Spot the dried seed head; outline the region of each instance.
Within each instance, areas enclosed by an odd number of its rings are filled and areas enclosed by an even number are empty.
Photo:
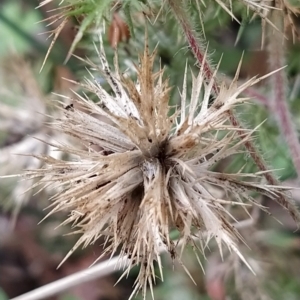
[[[111,72],[102,49],[98,54],[102,64],[101,68],[89,61],[92,68],[100,71],[112,88],[113,95],[108,94],[95,78],[89,79],[81,85],[99,98],[98,104],[77,94],[74,104],[64,109],[65,118],[58,120],[53,124],[54,128],[78,139],[83,147],[55,145],[59,150],[77,157],[74,161],[59,160],[49,156],[38,156],[45,163],[42,169],[27,171],[26,176],[30,178],[41,178],[37,185],[52,186],[57,192],[51,199],[52,213],[67,210],[70,214],[63,224],[70,223],[81,236],[66,258],[79,246],[85,247],[95,242],[102,236],[106,236],[105,251],[113,254],[120,249],[121,255],[130,257],[130,264],[124,275],[135,265],[141,265],[133,294],[142,289],[145,297],[147,284],[151,289],[155,281],[154,262],[157,261],[162,278],[160,254],[163,249],[174,259],[180,260],[182,251],[189,242],[197,249],[194,238],[200,241],[200,250],[203,251],[211,237],[215,238],[222,254],[223,242],[245,262],[236,245],[236,240],[241,239],[240,235],[227,219],[224,204],[258,204],[249,192],[254,192],[269,196],[275,200],[286,196],[280,187],[269,186],[258,183],[262,173],[248,174],[240,172],[236,174],[227,174],[213,171],[212,167],[218,162],[241,151],[242,144],[250,138],[252,131],[244,131],[244,139],[240,140],[236,130],[241,130],[228,125],[228,110],[246,99],[237,97],[243,90],[261,79],[254,78],[239,87],[236,82],[238,74],[229,87],[222,85],[214,103],[209,103],[213,81],[205,83],[203,66],[192,82],[191,99],[187,102],[186,69],[181,97],[181,109],[169,116],[169,92],[168,81],[163,81],[163,70],[152,72],[155,53],[149,54],[147,42],[144,53],[140,57],[140,65],[137,69],[138,79],[136,83],[123,76],[115,62],[115,74]],[[170,238],[170,232],[176,228],[180,235],[181,249]]]

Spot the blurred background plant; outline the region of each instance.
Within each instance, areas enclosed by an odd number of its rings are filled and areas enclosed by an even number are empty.
[[[180,18],[172,6],[172,1],[136,0],[71,1],[1,0],[0,8],[0,175],[16,174],[24,169],[40,167],[40,162],[30,155],[24,156],[15,154],[50,154],[58,158],[65,156],[39,140],[72,142],[51,129],[47,123],[54,117],[59,117],[60,113],[52,102],[59,98],[54,94],[71,95],[71,90],[79,90],[72,82],[62,78],[80,81],[87,75],[83,62],[72,55],[90,59],[97,64],[99,59],[95,51],[99,35],[102,35],[105,51],[111,64],[117,46],[121,70],[134,77],[134,64],[138,63],[136,54],[142,52],[146,25],[148,29],[150,50],[157,46],[158,58],[155,67],[164,66],[171,85],[171,105],[178,104],[180,96],[177,87],[181,87],[183,82],[183,71],[187,62],[192,72],[196,73],[199,65],[193,54],[193,45],[189,44],[180,23]],[[255,143],[283,185],[299,188],[300,156],[299,138],[300,122],[300,44],[297,34],[300,30],[299,0],[265,1],[248,0],[234,1],[183,1],[186,13],[197,41],[208,47],[211,66],[216,65],[222,56],[219,72],[224,80],[232,78],[243,55],[243,63],[240,75],[241,82],[253,76],[262,75],[287,65],[285,69],[277,73],[254,88],[247,90],[244,96],[253,98],[249,103],[238,108],[237,115],[246,127],[253,128],[264,122],[255,135]],[[183,260],[198,285],[193,283],[179,266],[173,267],[172,262],[164,258],[164,282],[159,282],[155,289],[155,299],[211,299],[215,300],[238,299],[300,299],[300,234],[293,233],[296,227],[289,215],[273,202],[264,198],[259,200],[264,206],[268,207],[273,217],[253,209],[251,219],[241,222],[239,229],[251,250],[240,244],[242,251],[256,273],[256,277],[230,253],[225,253],[227,259],[222,261],[213,244],[203,261],[205,274],[200,269],[189,249],[184,253]],[[81,270],[90,266],[101,253],[101,240],[83,251],[77,251],[59,270],[55,269],[76,239],[73,235],[63,236],[70,231],[64,227],[55,228],[63,221],[63,214],[53,215],[37,226],[38,222],[45,217],[48,197],[47,190],[38,194],[26,192],[34,182],[14,179],[0,180],[0,200],[2,204],[0,214],[0,300],[11,298]],[[127,299],[131,292],[136,273],[134,269],[127,280],[123,279],[117,286],[113,286],[120,274],[116,273],[74,287],[50,299],[84,299],[88,300]],[[243,168],[246,173],[256,171],[257,167],[249,157],[241,154],[233,160],[228,158],[214,167],[220,171],[233,172]],[[245,216],[234,206],[231,210],[239,220]],[[295,189],[291,192],[295,201],[300,202],[299,190]],[[276,2],[277,10],[269,9]],[[46,39],[52,33],[53,42]],[[97,78],[101,83],[105,84],[103,78]]]

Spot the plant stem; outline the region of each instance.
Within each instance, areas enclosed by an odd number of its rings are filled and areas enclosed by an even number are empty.
[[[204,74],[206,77],[207,81],[214,80],[213,89],[216,96],[219,94],[220,89],[216,79],[213,78],[214,72],[211,67],[208,61],[202,46],[201,46],[199,38],[198,39],[189,21],[191,18],[187,14],[182,0],[167,0],[175,16],[179,22],[182,28],[188,42],[195,57],[200,65],[204,64]],[[277,180],[271,172],[267,172],[268,168],[266,163],[253,143],[249,139],[243,143],[248,152],[260,171],[263,171],[263,175],[269,184],[274,185],[280,185],[279,181]],[[296,207],[288,200],[284,194],[280,194],[278,198],[276,199],[279,204],[288,210],[290,214],[297,224],[300,224],[300,215]],[[227,112],[231,124],[237,128],[243,129],[238,119],[235,116],[232,110]],[[238,135],[242,140],[244,137],[244,130],[237,130]],[[300,159],[299,162],[300,165]]]
[[[271,172],[267,172],[268,170],[267,166],[264,160],[259,153],[252,142],[248,140],[249,141],[245,141],[244,145],[246,149],[247,149],[253,160],[260,170],[265,172],[263,174],[268,183],[272,185],[276,186],[280,185],[280,182],[275,178]],[[275,200],[283,207],[286,208],[293,219],[297,224],[298,227],[300,223],[300,215],[296,207],[291,203],[290,202],[284,194],[280,194]],[[229,111],[228,114],[230,120],[232,125],[236,127],[240,128],[240,125],[238,121],[232,112],[233,111]],[[244,134],[242,131],[237,131],[240,137],[243,138]]]
[[[278,122],[282,135],[285,139],[289,148],[292,159],[298,175],[300,175],[300,145],[298,139],[298,135],[294,127],[291,114],[290,114],[287,102],[287,81],[286,70],[282,69],[270,77],[271,94],[270,101],[271,108]],[[270,28],[268,49],[269,53],[269,66],[270,70],[278,69],[285,65],[285,46],[283,34]],[[281,15],[277,11],[273,10],[271,17],[271,21],[282,31],[284,30],[283,19]]]
[[[266,108],[269,108],[270,105],[269,100],[268,98],[255,89],[250,87],[246,89],[245,89],[243,93],[246,96],[252,98],[257,101],[257,103],[262,105]]]
[[[112,273],[117,269],[117,265],[123,266],[128,264],[127,258],[121,258],[117,256],[107,261],[105,261],[95,265],[88,269],[85,269],[76,273],[63,278],[36,289],[32,291],[12,299],[10,300],[37,300],[44,299],[62,292],[77,285],[100,278]]]
[[[199,65],[204,64],[204,74],[207,80],[215,80],[212,88],[216,96],[219,92],[219,87],[217,82],[213,75],[213,71],[209,63],[207,56],[204,49],[207,47],[201,45],[200,38],[196,36],[195,32],[192,28],[192,26],[189,20],[192,19],[186,14],[186,10],[183,6],[183,0],[168,0],[169,5],[172,9],[182,28],[184,33],[193,53],[196,58]],[[204,44],[204,42],[201,43]]]

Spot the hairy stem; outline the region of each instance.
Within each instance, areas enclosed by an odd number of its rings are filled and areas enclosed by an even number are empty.
[[[196,32],[192,28],[190,20],[191,18],[187,14],[182,0],[168,0],[169,5],[180,24],[193,53],[197,60],[200,65],[204,64],[204,73],[207,80],[213,79],[213,71],[209,63],[206,55],[204,50],[206,47],[199,37],[196,36]],[[216,79],[214,79],[213,90],[216,95],[219,93],[219,87]]]
[[[246,96],[254,99],[259,104],[263,105],[264,107],[269,108],[269,99],[258,91],[256,89],[249,87],[242,93]]]
[[[249,141],[245,141],[244,145],[247,150],[255,163],[261,171],[264,171],[263,175],[269,184],[276,186],[280,185],[279,181],[275,178],[271,172],[266,172],[269,170],[268,169],[267,165],[262,157],[257,150],[252,142],[248,140]],[[291,203],[288,198],[283,195],[285,194],[280,194],[278,198],[276,199],[278,203],[279,204],[288,210],[291,216],[297,224],[297,225],[300,224],[300,215],[297,209],[294,204]],[[228,114],[231,124],[236,127],[240,128],[240,124],[239,122],[231,111]],[[240,137],[243,138],[245,134],[241,131],[237,131]]]
[[[295,167],[298,175],[300,175],[300,146],[297,133],[292,122],[292,118],[287,103],[287,80],[286,71],[282,69],[270,77],[271,97],[271,108],[279,125],[281,132],[287,143]],[[270,29],[269,36],[268,50],[269,54],[269,67],[271,71],[281,68],[285,65],[285,49],[284,44],[285,40],[283,34],[272,29]],[[271,18],[272,22],[282,31],[284,31],[283,18],[279,12],[274,10],[272,13]]]
[[[204,73],[207,79],[207,81],[214,80],[213,89],[215,95],[219,95],[220,88],[216,79],[213,79],[214,72],[211,67],[208,61],[204,51],[199,39],[196,35],[189,20],[192,19],[187,14],[182,0],[167,0],[168,3],[182,28],[191,49],[200,66],[201,65],[204,64]],[[265,161],[258,151],[255,146],[250,140],[245,141],[244,145],[247,150],[255,163],[260,170],[263,171],[263,174],[268,183],[272,185],[279,185],[279,181],[275,178],[273,174],[267,171],[268,169],[267,165]],[[297,224],[300,224],[300,215],[296,207],[282,194],[277,200],[279,204],[288,210],[290,214]],[[232,125],[238,128],[242,128],[242,127],[239,121],[235,116],[231,109],[228,113],[228,117]],[[239,137],[244,139],[244,133],[242,130],[238,130]]]

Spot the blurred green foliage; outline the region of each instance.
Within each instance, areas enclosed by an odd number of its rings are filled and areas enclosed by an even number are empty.
[[[0,18],[1,25],[0,28],[0,56],[3,56],[12,51],[21,54],[28,51],[32,48],[32,41],[28,37],[42,30],[42,26],[36,22],[40,21],[40,13],[36,10],[27,10],[25,14],[19,1],[11,0],[13,1],[6,1],[1,5]],[[9,24],[5,21],[8,20]]]

